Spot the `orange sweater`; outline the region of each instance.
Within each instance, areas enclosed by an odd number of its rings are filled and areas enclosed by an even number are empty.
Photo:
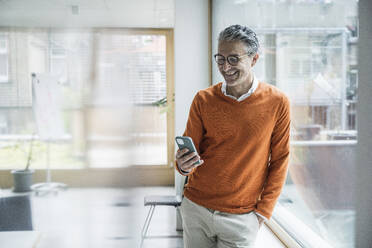
[[[246,213],[253,210],[269,219],[285,182],[288,167],[289,151],[290,116],[290,104],[288,98],[274,86],[261,82],[258,87],[252,95],[240,102],[224,95],[221,91],[221,83],[199,91],[194,98],[190,109],[188,121],[184,135],[192,138],[199,155],[204,160],[204,164],[194,169],[188,174],[189,178],[184,190],[184,195],[191,200],[198,204],[208,208],[231,213]],[[176,165],[177,170],[184,175],[179,169]]]

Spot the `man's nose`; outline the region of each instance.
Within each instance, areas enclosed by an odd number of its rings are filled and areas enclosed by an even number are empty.
[[[231,65],[229,64],[227,60],[226,60],[224,64],[222,65],[223,71],[229,71],[227,70],[231,69]]]

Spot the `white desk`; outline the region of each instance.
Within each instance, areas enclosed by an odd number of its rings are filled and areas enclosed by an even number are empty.
[[[40,232],[36,231],[13,231],[9,232],[0,232],[0,241],[1,247],[8,248],[36,248],[40,238],[41,234]]]

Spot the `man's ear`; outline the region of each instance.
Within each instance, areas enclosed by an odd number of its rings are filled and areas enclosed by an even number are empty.
[[[257,52],[256,54],[253,58],[252,60],[251,67],[253,67],[256,63],[259,57],[259,55]]]

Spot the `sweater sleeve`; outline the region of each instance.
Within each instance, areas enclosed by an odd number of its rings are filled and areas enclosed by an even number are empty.
[[[200,154],[200,144],[202,139],[205,132],[201,116],[200,107],[200,99],[199,93],[197,93],[194,98],[191,105],[189,112],[188,120],[186,126],[183,136],[187,136],[192,138],[194,144],[198,154]],[[181,170],[176,162],[176,166],[175,167],[180,174],[186,176],[190,175],[198,168],[193,168],[189,173],[185,173],[187,172]]]
[[[270,219],[276,203],[286,180],[289,159],[290,141],[290,103],[288,98],[285,95],[277,114],[277,120],[271,136],[270,158],[267,177],[261,195],[261,197],[256,206],[256,212]]]

